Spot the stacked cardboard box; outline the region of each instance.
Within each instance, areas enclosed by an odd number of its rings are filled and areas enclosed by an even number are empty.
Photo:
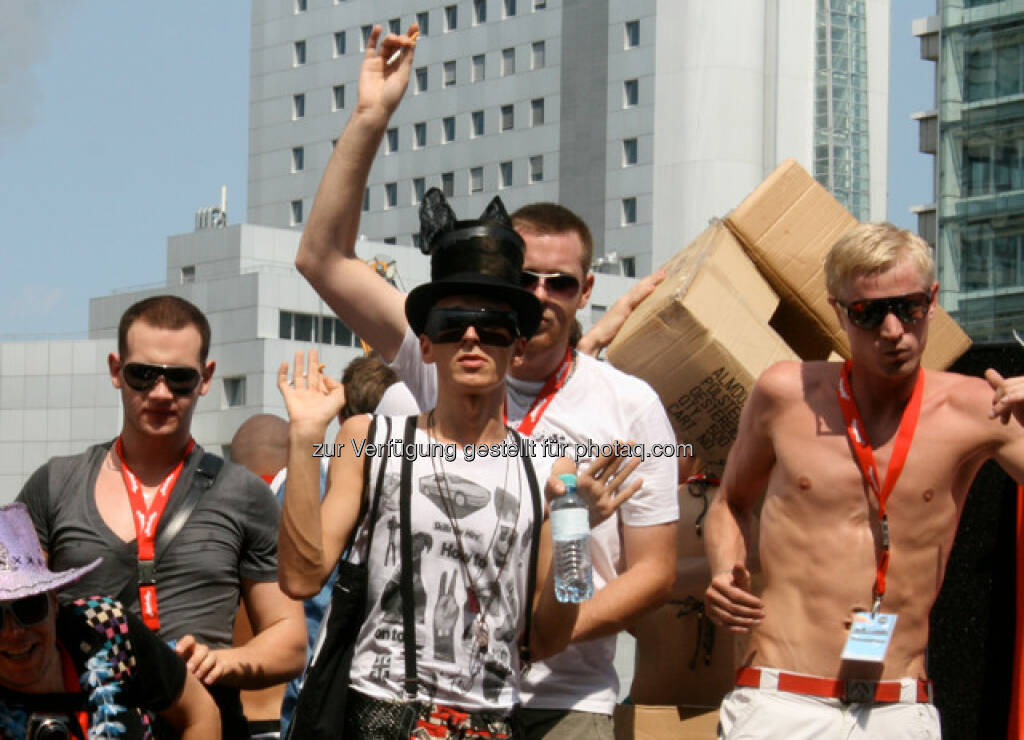
[[[776,361],[848,358],[850,349],[832,308],[828,303],[822,262],[829,249],[857,221],[795,161],[787,160],[723,221],[715,223],[665,265],[668,277],[632,314],[607,352],[611,363],[646,380],[657,390],[673,423],[678,441],[690,443],[712,472],[720,472],[736,432],[740,409],[759,374]],[[941,307],[930,323],[928,345],[922,361],[926,367],[945,369],[970,346],[970,339]]]

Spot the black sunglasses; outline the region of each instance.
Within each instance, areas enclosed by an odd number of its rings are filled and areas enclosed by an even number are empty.
[[[868,300],[859,300],[848,303],[836,302],[846,313],[852,323],[859,328],[866,330],[876,330],[882,323],[890,312],[906,325],[916,324],[926,316],[933,297],[930,292],[918,292],[905,295]]]
[[[534,290],[538,284],[543,284],[547,292],[568,297],[575,294],[580,290],[580,280],[573,275],[564,273],[540,273],[528,270],[522,270],[520,286],[529,291]]]
[[[124,379],[128,386],[137,391],[148,391],[156,385],[160,377],[164,378],[168,388],[173,394],[183,396],[192,393],[201,381],[201,374],[196,368],[186,366],[159,365],[131,362],[124,365],[122,369]]]
[[[49,594],[44,592],[12,601],[0,602],[0,629],[2,629],[9,614],[24,628],[32,627],[42,622],[47,616],[49,612],[50,602]]]
[[[512,311],[496,309],[433,308],[429,314],[423,331],[433,343],[457,343],[462,341],[467,328],[473,326],[482,344],[501,347],[510,346],[519,335],[516,312]]]

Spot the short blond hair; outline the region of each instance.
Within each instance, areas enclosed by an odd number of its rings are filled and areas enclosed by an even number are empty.
[[[901,263],[908,262],[916,266],[927,286],[931,286],[935,279],[935,266],[931,247],[918,235],[887,222],[874,222],[860,224],[843,235],[831,248],[825,260],[826,286],[831,297],[840,298],[842,289],[858,277],[884,272]]]

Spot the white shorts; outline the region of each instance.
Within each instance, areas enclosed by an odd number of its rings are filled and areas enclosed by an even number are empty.
[[[838,700],[755,688],[737,687],[725,696],[720,711],[721,737],[725,740],[785,739],[790,740],[859,740],[863,739],[892,740],[941,740],[941,730],[938,712],[932,703],[861,703],[845,704]]]

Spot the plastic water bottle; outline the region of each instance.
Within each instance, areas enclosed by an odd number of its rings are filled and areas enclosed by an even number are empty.
[[[589,549],[590,532],[589,511],[585,501],[576,493],[577,479],[574,474],[559,475],[566,487],[566,493],[553,500],[550,513],[553,550],[554,581],[556,598],[562,602],[581,602],[593,597],[592,567]]]

